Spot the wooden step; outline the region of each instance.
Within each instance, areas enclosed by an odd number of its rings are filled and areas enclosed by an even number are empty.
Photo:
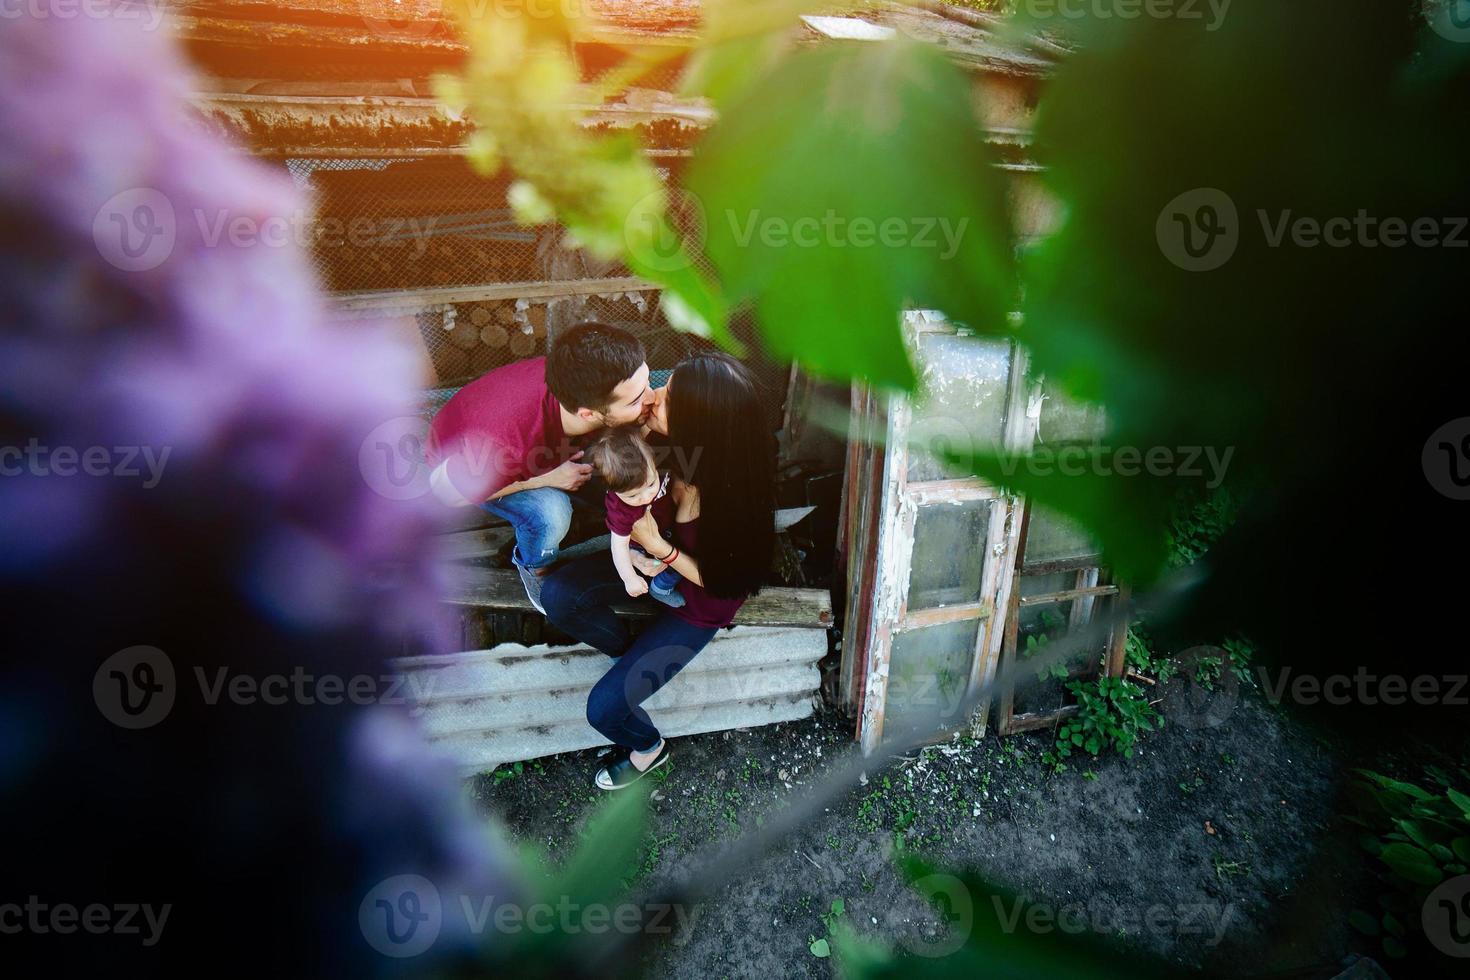
[[[831,595],[826,590],[766,587],[743,604],[733,622],[740,625],[781,626],[825,629],[832,624]],[[508,611],[535,612],[516,570],[476,567],[456,569],[456,587],[445,600],[451,604]],[[613,608],[619,615],[652,616],[663,608],[654,599],[643,597],[613,604]]]

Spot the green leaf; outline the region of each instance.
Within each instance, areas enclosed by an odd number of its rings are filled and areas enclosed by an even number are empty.
[[[1470,797],[1452,788],[1446,790],[1446,796],[1461,812],[1468,819],[1470,819]]]
[[[585,833],[577,849],[548,890],[549,894],[568,896],[570,900],[585,905],[600,903],[609,904],[621,893],[620,881],[635,869],[645,830],[647,794],[644,786],[619,793],[605,803],[589,818]]]
[[[832,901],[830,908],[831,914],[835,916],[840,916],[845,914],[845,901],[841,898],[837,898]]]
[[[704,206],[707,246],[729,302],[753,301],[764,343],[778,357],[796,359],[813,374],[843,379],[858,377],[889,388],[912,389],[916,380],[899,327],[904,307],[935,308],[982,331],[1002,332],[1016,296],[1014,263],[1001,174],[976,122],[969,80],[929,44],[894,42],[821,45],[787,56],[773,72],[735,99],[704,138],[690,166],[686,187]]]
[[[1427,885],[1437,884],[1442,879],[1442,874],[1429,854],[1421,849],[1410,844],[1394,843],[1383,848],[1380,858],[1395,873],[1413,883]]]
[[[1406,932],[1405,928],[1398,918],[1391,913],[1385,913],[1382,919],[1382,924],[1385,931],[1394,937],[1403,938]]]
[[[812,941],[809,948],[813,956],[819,958],[826,958],[830,956],[830,946],[827,938],[822,938]]]
[[[1383,938],[1382,946],[1384,951],[1390,958],[1399,959],[1403,958],[1407,955],[1407,951],[1404,945],[1397,939],[1391,936],[1387,936]]]
[[[1378,921],[1369,913],[1359,910],[1353,910],[1348,917],[1349,926],[1368,936],[1377,936],[1380,931]]]
[[[1451,844],[1451,848],[1454,854],[1463,861],[1470,862],[1470,837],[1456,837]]]

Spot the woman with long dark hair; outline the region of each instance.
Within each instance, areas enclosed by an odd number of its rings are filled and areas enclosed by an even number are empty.
[[[754,380],[743,364],[725,354],[705,353],[682,361],[657,396],[646,423],[651,433],[667,436],[674,471],[670,486],[676,511],[669,541],[649,513],[639,520],[630,537],[647,555],[633,557],[640,573],[654,575],[669,567],[681,575],[682,607],[661,609],[658,618],[634,639],[610,606],[626,598],[625,586],[609,554],[598,554],[569,563],[546,578],[541,597],[551,623],[616,660],[588,695],[587,719],[594,728],[623,749],[599,768],[593,781],[601,789],[621,789],[668,760],[669,747],[641,705],[688,664],[723,627],[728,626],[745,599],[758,591],[771,563],[773,544],[775,442],[767,426]]]

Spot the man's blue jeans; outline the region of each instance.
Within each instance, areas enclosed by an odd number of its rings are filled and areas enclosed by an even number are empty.
[[[483,504],[483,508],[507,520],[515,533],[516,543],[512,558],[516,565],[529,569],[540,569],[555,562],[561,542],[569,531],[572,515],[572,497],[565,491],[550,486],[513,493]]]

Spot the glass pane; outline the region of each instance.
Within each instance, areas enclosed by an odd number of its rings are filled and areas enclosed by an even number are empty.
[[[945,504],[934,504],[918,508],[916,516],[908,605],[908,611],[979,601],[986,550],[985,546],[992,501],[984,500]]]
[[[1054,448],[1063,443],[1097,443],[1106,435],[1107,421],[1103,407],[1069,398],[1047,387],[1038,424],[1037,440],[1040,445]]]
[[[908,480],[919,481],[962,477],[968,473],[948,471],[940,462],[943,452],[966,452],[1000,445],[1004,425],[1010,362],[1010,343],[1004,340],[930,333],[919,335],[918,354],[921,383],[920,394],[916,396],[912,414]]]
[[[1098,554],[1099,550],[1080,526],[1057,512],[1033,504],[1028,527],[1024,563],[1030,563],[1079,557]]]
[[[892,642],[884,721],[884,735],[890,736],[962,721],[959,709],[967,688],[982,620],[969,620],[917,629],[896,634]]]
[[[1014,692],[1014,710],[1017,714],[1054,711],[1070,701],[1065,685],[1068,674],[1096,674],[1105,656],[1108,639],[1106,635],[1098,636],[1060,662],[1043,667],[1034,658],[1047,653],[1051,646],[1069,635],[1069,623],[1076,603],[1090,603],[1094,616],[1107,612],[1106,599],[1078,599],[1065,602],[1021,608],[1018,622],[1017,664],[1018,672]],[[1023,596],[1060,591],[1076,586],[1076,572],[1067,572],[1044,576],[1027,576],[1020,580],[1020,591]]]

